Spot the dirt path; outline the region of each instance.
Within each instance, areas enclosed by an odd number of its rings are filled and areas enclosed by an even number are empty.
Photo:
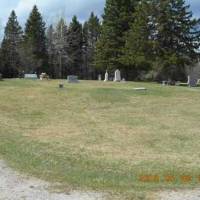
[[[52,186],[48,183],[35,178],[28,177],[21,175],[10,168],[6,165],[4,161],[0,160],[0,200],[104,200],[103,194],[96,193],[92,192],[83,192],[75,191],[68,193],[58,193],[52,192],[47,189]],[[194,190],[186,190],[168,191],[164,191],[157,193],[155,199],[158,200],[200,200],[200,189],[196,189]]]
[[[70,192],[69,194],[59,193],[51,193],[47,190],[50,186],[50,184],[46,182],[33,178],[23,176],[11,169],[5,164],[5,162],[0,160],[0,200],[101,200],[103,199],[103,195],[101,194],[90,192],[87,193],[74,191],[75,192]]]
[[[156,196],[158,196],[157,200],[200,200],[200,189],[197,189],[193,190],[185,190],[169,191],[165,191],[161,192]]]

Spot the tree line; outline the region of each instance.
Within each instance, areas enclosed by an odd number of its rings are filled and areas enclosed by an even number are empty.
[[[69,25],[66,23],[65,19],[61,18],[56,25],[46,26],[41,14],[36,5],[32,10],[23,31],[17,20],[17,16],[13,10],[5,28],[5,32],[0,51],[0,72],[4,77],[9,78],[18,77],[21,72],[30,73],[37,73],[46,72],[53,78],[66,78],[67,75],[74,74],[83,79],[96,79],[99,73],[104,73],[106,69],[112,74],[115,69],[120,69],[124,77],[128,80],[161,80],[165,79],[169,80],[182,80],[186,79],[186,66],[190,65],[198,61],[199,56],[200,38],[200,19],[194,18],[189,6],[182,0],[106,0],[106,3],[103,16],[101,21],[93,12],[87,21],[82,25],[75,15]]]
[[[68,25],[62,17],[55,26],[51,25],[47,28],[41,14],[36,6],[34,6],[25,25],[24,31],[19,24],[15,11],[12,11],[6,26],[3,40],[1,44],[0,55],[0,73],[6,78],[14,78],[19,76],[23,73],[37,73],[38,75],[43,72],[48,74],[53,78],[66,78],[67,74],[76,74],[83,78],[92,79],[95,75],[95,69],[92,65],[94,56],[95,45],[100,33],[100,22],[98,17],[91,13],[90,18],[82,25],[75,15],[69,25]]]

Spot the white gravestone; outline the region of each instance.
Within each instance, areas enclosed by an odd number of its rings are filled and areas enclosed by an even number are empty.
[[[121,74],[120,70],[117,69],[115,72],[114,82],[120,82],[121,80]]]
[[[46,79],[49,80],[49,76],[45,73],[41,73],[40,78],[40,80]]]
[[[126,79],[124,77],[122,80],[123,83],[126,83]]]
[[[109,80],[109,76],[107,71],[106,70],[104,82],[107,82]]]

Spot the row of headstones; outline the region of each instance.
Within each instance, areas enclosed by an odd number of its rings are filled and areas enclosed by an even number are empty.
[[[200,83],[200,79],[194,78],[196,77],[188,76],[188,80],[187,83],[183,83],[179,81],[178,82],[166,81],[162,81],[162,85],[164,86],[167,85],[171,85],[182,86],[197,87]]]
[[[38,79],[38,77],[36,73],[34,74],[24,74],[24,78],[27,79]],[[48,74],[44,73],[41,73],[39,77],[40,80],[47,79],[48,81],[49,77]]]
[[[107,70],[105,74],[104,82],[109,82],[107,81],[113,80],[114,82],[118,82],[125,81],[124,77],[122,80],[121,75],[121,74],[120,70],[117,69],[114,74],[114,78],[112,79],[113,78],[109,78],[109,75]],[[99,82],[100,81],[102,81],[102,77],[100,74],[98,77]]]
[[[191,87],[196,87],[199,83],[200,85],[200,79],[193,78],[190,76],[188,76],[188,82],[185,84]],[[114,79],[113,80],[114,82],[118,82],[125,81],[125,79],[121,79],[121,74],[120,70],[116,70],[115,73]],[[78,76],[71,76],[73,75],[69,76],[68,75],[67,79],[69,83],[76,83],[80,82],[78,80]],[[38,79],[37,74],[25,74],[24,77],[26,79]],[[43,80],[44,78],[49,79],[49,77],[46,73],[42,73],[40,76],[40,80]],[[109,75],[107,71],[106,70],[105,77],[104,81],[107,82],[110,80],[109,77]],[[103,80],[102,79],[101,75],[99,75],[98,78],[99,81]],[[163,81],[163,85],[164,85],[168,84],[166,82],[168,81]],[[2,80],[2,76],[0,73],[0,80]],[[182,84],[178,82],[177,85]]]
[[[78,76],[70,75],[71,76],[67,76],[67,81],[70,83],[78,83],[79,81],[78,80]],[[38,78],[37,74],[25,74],[24,77],[26,79],[30,79],[34,80],[38,79]],[[40,78],[40,80],[46,79],[49,80],[49,76],[45,73],[41,73]]]

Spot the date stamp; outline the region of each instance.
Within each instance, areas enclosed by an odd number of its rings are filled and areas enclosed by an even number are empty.
[[[177,176],[171,175],[166,175],[162,176],[156,175],[142,175],[138,177],[138,179],[140,182],[149,183],[157,183],[161,182],[170,183],[175,183],[177,181],[183,184],[188,184],[194,182],[192,181],[196,181],[200,183],[200,176],[195,177],[190,175],[181,175]]]

